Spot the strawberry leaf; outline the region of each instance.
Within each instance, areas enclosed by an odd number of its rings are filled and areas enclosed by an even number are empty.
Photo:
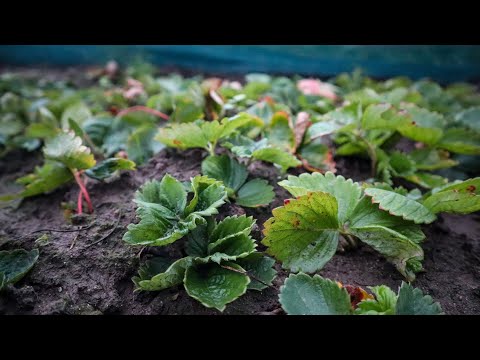
[[[238,272],[227,269],[217,264],[211,263],[207,264],[200,264],[188,267],[186,271],[184,283],[187,293],[208,308],[215,308],[220,311],[223,312],[227,304],[233,301],[242,295],[247,291],[247,287],[250,282],[249,277],[239,272],[245,272],[239,265],[232,263],[225,263],[225,265],[239,271]]]
[[[270,144],[283,150],[289,152],[293,152],[295,145],[295,136],[294,132],[290,126],[288,115],[282,112],[278,112],[273,115],[270,125],[266,131],[266,136]]]
[[[259,179],[255,179],[250,181],[245,184],[239,189],[238,194],[235,201],[238,205],[246,207],[256,207],[268,205],[273,199],[275,195],[273,191],[273,186],[269,185],[266,180]]]
[[[451,128],[446,130],[443,137],[442,137],[437,145],[439,147],[455,153],[469,155],[480,155],[480,134],[471,131],[463,128]]]
[[[103,161],[92,168],[85,171],[85,174],[90,177],[100,181],[110,177],[118,171],[121,170],[135,170],[135,164],[133,161],[121,158],[110,158]]]
[[[380,209],[387,211],[393,215],[402,217],[406,220],[413,220],[416,224],[425,223],[431,223],[437,218],[430,210],[420,203],[397,193],[386,190],[371,188],[365,189],[365,194],[371,197],[373,202],[379,204]]]
[[[396,309],[396,315],[438,315],[443,314],[440,304],[438,302],[434,302],[430,295],[424,295],[420,289],[415,289],[410,285],[406,283],[402,282],[398,295]]]
[[[28,271],[30,271],[38,259],[39,253],[37,249],[35,249],[28,251],[20,249],[9,251],[0,251],[0,291],[6,284],[14,284],[24,277]]]
[[[480,197],[479,193],[480,185],[480,177],[449,185],[445,186],[438,191],[427,197],[423,203],[424,206],[428,208],[431,212],[435,213],[443,212],[459,214],[468,214],[480,210]]]
[[[41,194],[48,193],[67,183],[73,179],[73,175],[63,164],[53,161],[46,161],[42,167],[36,167],[34,173],[25,176],[17,179],[16,182],[25,186],[24,190],[17,194],[1,196],[0,201],[8,201],[17,198],[24,198],[34,196]]]
[[[194,213],[201,216],[210,216],[218,213],[217,208],[225,203],[227,196],[226,190],[222,183],[214,179],[212,179],[207,176],[203,176],[197,175],[191,180],[192,188],[194,195],[192,199],[185,209],[186,214],[190,214]]]
[[[277,208],[272,211],[273,215],[264,225],[264,238],[261,242],[268,247],[267,253],[273,256],[283,263],[283,267],[295,271],[314,272],[321,269],[331,258],[335,254],[338,243],[338,206],[335,197],[327,193],[321,192],[314,192],[289,201],[285,206]]]
[[[359,303],[357,309],[355,310],[355,314],[362,315],[394,315],[396,310],[397,296],[388,286],[382,285],[381,286],[369,287],[369,289],[375,294],[375,299],[365,299]]]
[[[408,112],[410,121],[398,126],[397,130],[404,136],[417,141],[432,145],[437,143],[443,135],[443,129],[446,123],[444,118],[441,114],[427,110],[427,109],[420,108],[412,104],[403,106],[403,109]]]
[[[386,212],[380,210],[376,204],[372,204],[368,197],[364,197],[359,203],[352,217],[348,226],[347,232],[351,235],[358,237],[361,241],[369,245],[388,259],[397,269],[401,274],[411,281],[415,278],[415,273],[421,270],[421,260],[423,260],[423,251],[419,244],[425,237],[419,226],[414,224],[399,217],[395,217],[390,215]]]
[[[235,193],[245,182],[248,176],[248,172],[245,166],[241,164],[236,160],[226,155],[219,156],[208,156],[202,163],[202,173],[212,178],[222,181],[227,188],[231,193]]]
[[[185,257],[174,262],[166,269],[156,274],[146,273],[145,267],[149,267],[149,264],[139,270],[139,276],[132,279],[137,287],[136,290],[153,291],[159,291],[174,286],[182,284],[185,274],[186,269],[192,264],[192,257]]]
[[[61,122],[63,130],[71,129],[69,122],[70,119],[80,126],[82,126],[84,122],[88,119],[92,117],[92,114],[90,110],[87,105],[82,102],[77,102],[67,107],[63,112],[61,118]]]
[[[295,156],[280,149],[275,147],[266,147],[261,149],[256,150],[252,153],[252,157],[258,160],[269,162],[273,163],[280,166],[284,173],[288,168],[292,167],[296,167],[302,164]]]
[[[294,196],[300,196],[305,195],[310,192],[319,191],[325,192],[333,195],[338,203],[338,219],[340,223],[345,222],[351,215],[361,196],[361,189],[358,183],[354,183],[351,179],[346,180],[343,176],[336,176],[331,172],[327,172],[325,175],[318,173],[307,174],[305,173],[298,176],[288,176],[287,180],[277,183],[291,193]]]
[[[409,153],[410,158],[414,161],[415,165],[418,170],[426,170],[431,171],[440,169],[447,168],[454,166],[458,164],[458,162],[449,158],[449,152],[439,149],[425,148],[421,149],[415,150]]]
[[[248,289],[260,291],[264,289],[269,285],[271,285],[274,278],[275,278],[277,271],[273,268],[275,262],[272,258],[265,256],[260,253],[256,252],[251,254],[244,258],[239,259],[235,262],[239,265],[245,270],[250,277],[251,281],[248,285]]]
[[[292,274],[286,279],[284,285],[280,288],[279,301],[284,311],[289,315],[348,315],[352,314],[352,309],[348,292],[343,288],[339,287],[337,283],[317,275],[311,277],[305,274],[301,273],[296,275]]]
[[[83,140],[72,132],[68,133],[60,133],[55,137],[47,140],[44,147],[43,152],[46,159],[53,160],[60,162],[70,169],[77,169],[79,170],[88,169],[94,166],[96,162],[89,148],[81,144]]]

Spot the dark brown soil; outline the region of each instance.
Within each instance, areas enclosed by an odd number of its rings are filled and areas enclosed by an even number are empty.
[[[140,262],[153,254],[164,253],[180,255],[182,240],[170,249],[146,248],[139,257],[140,248],[128,246],[121,239],[127,225],[135,220],[133,197],[135,190],[148,179],[161,179],[167,172],[183,181],[199,173],[202,151],[189,151],[184,153],[168,150],[160,153],[135,172],[122,174],[118,179],[107,184],[93,181],[87,185],[95,206],[95,213],[91,216],[75,219],[77,224],[84,225],[96,222],[90,229],[79,232],[31,232],[44,228],[61,229],[72,227],[66,222],[61,202],[75,202],[78,188],[73,184],[51,194],[25,200],[16,208],[0,208],[0,249],[23,248],[30,249],[37,246],[40,250],[40,258],[31,272],[21,281],[0,296],[0,314],[220,314],[215,310],[207,309],[186,294],[182,287],[151,293],[134,293],[131,279],[136,273]],[[480,314],[480,231],[479,214],[468,216],[442,216],[435,224],[424,227],[428,237],[424,244],[426,272],[418,275],[415,285],[438,300],[447,314]],[[361,246],[355,250],[335,256],[319,274],[345,283],[363,286],[385,284],[397,289],[402,280],[400,274],[379,255],[367,246]],[[278,311],[277,291],[287,275],[278,264],[279,275],[274,282],[275,287],[259,292],[251,291],[226,307],[224,314],[260,314]],[[41,155],[17,152],[0,161],[0,193],[13,190],[15,178],[28,172],[41,162]],[[281,205],[288,196],[285,190],[276,186],[277,199],[266,209],[245,209],[232,205],[224,205],[220,210],[220,217],[244,213],[255,216],[258,226],[253,236],[260,241],[262,224],[270,217],[271,209]],[[368,177],[368,163],[358,159],[339,159],[339,173],[358,181]],[[274,185],[278,180],[278,173],[273,166],[256,162],[249,167],[253,177],[265,177]],[[103,241],[93,246],[86,247],[114,229],[113,233]],[[50,238],[46,244],[35,242],[44,233]],[[121,216],[118,227],[114,228],[120,212]]]

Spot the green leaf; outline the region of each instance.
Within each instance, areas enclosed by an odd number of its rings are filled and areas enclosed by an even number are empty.
[[[360,199],[362,192],[358,183],[354,183],[351,179],[346,180],[343,176],[335,176],[331,171],[324,174],[318,173],[309,174],[305,173],[298,176],[288,176],[287,180],[283,180],[277,184],[281,186],[291,193],[294,196],[303,196],[310,192],[319,191],[325,192],[333,195],[338,203],[338,221],[343,224],[351,215]]]
[[[227,304],[235,300],[247,291],[247,287],[250,282],[249,276],[224,268],[217,264],[209,263],[191,266],[186,270],[184,283],[187,293],[208,308],[215,308],[220,311],[223,312]],[[225,265],[242,272],[245,272],[240,266],[233,263],[226,263]]]
[[[164,272],[158,273],[150,278],[146,278],[140,274],[139,270],[140,277],[134,277],[133,280],[137,287],[136,291],[137,290],[152,291],[158,291],[178,285],[179,285],[183,282],[185,275],[186,269],[192,265],[192,257],[186,257],[176,261],[169,266]]]
[[[447,186],[427,197],[423,203],[424,206],[434,213],[445,212],[459,214],[468,214],[480,210],[480,197],[479,193],[480,189],[480,178],[476,178],[468,180],[462,182]]]
[[[398,295],[396,310],[396,315],[439,315],[443,314],[440,304],[438,302],[434,302],[430,295],[424,295],[420,289],[415,289],[410,285],[406,283],[402,282]]]
[[[403,109],[407,111],[410,117],[410,121],[400,125],[397,129],[402,135],[411,139],[431,145],[435,144],[439,141],[443,134],[442,130],[445,125],[445,120],[441,114],[427,110],[427,109],[420,108],[412,104],[403,106]]]
[[[58,134],[59,130],[54,126],[49,124],[41,123],[33,123],[28,126],[25,131],[26,136],[30,138],[38,138],[45,139],[54,137]]]
[[[184,189],[182,183],[167,173],[160,182],[155,180],[146,183],[135,193],[135,201],[142,206],[145,207],[153,206],[154,204],[158,204],[169,210],[161,215],[173,217],[174,218],[177,216],[182,214],[185,209],[187,200],[187,193]]]
[[[254,151],[268,147],[268,142],[266,138],[264,138],[256,142],[245,136],[238,134],[236,136],[228,138],[222,145],[228,149],[234,154],[240,157],[245,157],[250,158]]]
[[[420,226],[410,221],[405,220],[401,217],[393,216],[387,212],[380,209],[378,204],[372,203],[370,198],[367,196],[363,196],[354,210],[352,215],[348,220],[348,228],[352,228],[357,229],[374,225],[375,226],[380,226],[388,228],[406,237],[410,240],[417,244],[421,243],[425,238]]]
[[[264,238],[261,242],[268,247],[267,253],[283,263],[284,268],[287,268],[294,272],[300,271],[313,272],[321,269],[331,258],[335,254],[338,243],[338,233],[339,225],[337,216],[338,212],[337,200],[330,194],[322,192],[314,192],[294,199],[288,200],[285,206],[277,208],[272,211],[273,216],[264,225]]]
[[[181,124],[173,124],[160,129],[155,139],[163,143],[168,146],[184,150],[191,148],[207,148],[208,141],[203,132],[201,127],[196,123],[183,123]]]
[[[356,310],[355,309],[355,314],[364,315],[395,315],[396,308],[397,296],[388,286],[382,285],[381,286],[369,287],[369,289],[373,292],[375,296],[374,300],[370,299],[366,299],[360,302]]]
[[[208,256],[202,259],[196,259],[202,262],[206,262],[211,261],[219,263],[226,260],[232,261],[247,256],[255,251],[256,245],[250,234],[255,221],[252,217],[247,217],[244,215],[239,217],[235,216],[226,218],[216,225],[208,235],[208,243],[207,250]]]
[[[61,163],[50,161],[46,161],[42,167],[36,167],[34,173],[18,178],[16,182],[25,186],[24,190],[17,194],[4,196],[0,197],[0,201],[8,201],[20,197],[24,198],[34,196],[41,194],[48,193],[67,183],[73,179],[72,173]]]
[[[413,221],[417,224],[424,223],[431,223],[437,218],[430,210],[420,203],[397,193],[386,190],[370,188],[365,189],[365,194],[371,197],[373,202],[379,204],[380,209],[387,211],[391,214],[396,216],[400,216],[407,220]]]
[[[187,123],[195,121],[195,120],[204,118],[203,105],[192,99],[186,96],[180,96],[175,99],[174,111],[171,116],[171,121],[178,123]]]
[[[310,171],[333,171],[335,168],[335,163],[333,159],[332,151],[327,144],[323,143],[321,138],[318,138],[308,143],[304,143],[297,152],[298,157],[302,160],[304,167]]]
[[[480,134],[471,131],[466,129],[460,128],[451,128],[445,131],[444,135],[437,145],[439,147],[455,153],[469,155],[480,155]]]
[[[39,253],[37,249],[35,249],[28,251],[20,249],[9,251],[0,251],[0,274],[2,274],[2,279],[0,281],[3,284],[0,288],[8,284],[14,284],[24,277],[28,271],[30,271],[38,259]]]
[[[218,213],[217,208],[224,204],[227,198],[227,193],[225,188],[222,183],[206,176],[197,175],[191,180],[194,196],[185,209],[186,214],[190,214],[194,213],[201,216],[210,216]]]
[[[394,176],[402,176],[402,177],[406,176],[411,175],[416,171],[416,167],[414,161],[406,154],[397,151],[390,154],[389,159],[389,165],[393,172]]]
[[[252,153],[252,157],[258,160],[269,162],[273,163],[281,167],[284,173],[288,168],[293,167],[301,166],[301,162],[293,155],[282,150],[278,148],[272,147],[267,147],[262,149],[256,150]]]
[[[396,109],[390,104],[372,104],[367,107],[364,112],[362,118],[362,128],[368,130],[376,129],[395,130],[404,124],[408,121],[408,114],[404,111],[400,111]]]
[[[480,106],[475,106],[477,107],[472,107],[460,112],[455,115],[455,120],[460,126],[464,126],[473,130],[480,133]]]
[[[126,150],[129,158],[133,161],[138,164],[142,164],[146,162],[152,156],[157,153],[165,147],[164,145],[154,141],[154,137],[157,131],[157,128],[150,125],[141,126],[134,131],[127,137],[126,142]],[[123,140],[120,144],[120,147],[124,145]],[[118,141],[122,137],[117,137],[116,137]]]
[[[84,135],[84,133],[81,127],[71,118],[69,118],[68,121],[69,129],[71,129],[75,134],[77,136],[82,138]]]
[[[188,235],[187,252],[189,255],[194,256],[197,263],[204,263],[213,262],[220,263],[226,261],[234,261],[240,258],[243,258],[254,252],[256,247],[255,241],[251,238],[250,233],[255,222],[253,218],[244,216],[237,216],[227,217],[218,224],[213,220],[209,219],[206,224],[199,226]]]
[[[428,173],[420,172],[416,173],[405,177],[405,179],[425,188],[430,189],[445,185],[449,180],[441,176]]]
[[[208,218],[205,224],[200,225],[194,229],[187,235],[186,252],[188,255],[197,258],[203,258],[209,256],[208,247],[211,231],[212,233],[213,229],[217,224],[213,218]]]
[[[275,278],[277,271],[273,268],[275,262],[272,258],[265,256],[261,253],[256,252],[251,254],[244,258],[239,259],[235,262],[239,265],[246,271],[251,280],[248,286],[248,289],[260,291],[268,287],[265,284],[271,285],[274,278]],[[261,280],[261,282],[255,279]]]
[[[62,163],[70,169],[77,169],[79,170],[88,169],[94,166],[96,162],[89,148],[83,145],[82,144],[82,139],[76,136],[72,131],[68,133],[60,133],[55,137],[46,141],[43,152],[46,159],[54,160]]]
[[[69,106],[64,110],[62,114],[61,119],[62,128],[65,130],[70,128],[69,123],[69,119],[71,119],[80,126],[82,126],[84,122],[88,119],[92,117],[92,114],[89,108],[82,102],[78,102]]]
[[[415,165],[418,170],[426,170],[431,171],[440,169],[447,168],[454,166],[458,164],[458,162],[449,158],[449,153],[446,151],[440,149],[425,148],[421,149],[415,150],[408,154],[415,163]]]
[[[116,172],[120,170],[135,170],[135,165],[136,165],[133,161],[121,158],[110,158],[103,161],[92,168],[85,171],[85,174],[90,177],[99,180],[103,180],[111,176]]]
[[[208,156],[202,163],[202,173],[212,178],[222,181],[227,188],[232,190],[235,192],[244,184],[247,178],[248,174],[246,167],[227,155],[223,155],[219,156]]]
[[[318,275],[311,277],[305,274],[301,273],[296,275],[292,274],[286,279],[284,285],[280,288],[279,300],[282,307],[288,315],[350,315],[352,312],[349,293],[343,288],[339,288],[338,284],[328,279],[325,279]]]
[[[290,126],[289,121],[288,114],[282,112],[278,112],[273,115],[270,125],[266,131],[266,136],[270,144],[283,150],[288,152],[292,152],[295,147],[295,134]]]
[[[246,207],[256,207],[268,205],[273,199],[275,195],[273,190],[273,186],[269,185],[266,180],[259,179],[255,179],[248,182],[241,187],[239,191],[235,201],[238,205]]]
[[[376,204],[372,204],[368,197],[364,197],[359,203],[351,219],[347,229],[348,234],[358,237],[363,242],[369,245],[386,257],[388,261],[394,264],[398,271],[409,280],[412,281],[415,277],[415,273],[422,269],[420,261],[423,260],[423,251],[419,244],[425,237],[419,226],[414,224],[399,217],[391,216],[386,212],[380,210]]]

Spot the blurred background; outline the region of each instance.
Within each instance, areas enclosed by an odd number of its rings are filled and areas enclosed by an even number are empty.
[[[160,67],[170,67],[181,70],[222,74],[238,74],[250,72],[266,72],[274,74],[298,74],[306,76],[332,76],[342,72],[349,72],[356,68],[361,68],[367,76],[382,78],[403,75],[415,79],[427,77],[440,82],[471,81],[476,82],[480,81],[480,46],[457,45],[294,45],[125,45],[1,45],[0,50],[0,66],[50,66],[61,67],[79,65],[103,64],[112,59],[124,64],[139,60],[152,63]]]

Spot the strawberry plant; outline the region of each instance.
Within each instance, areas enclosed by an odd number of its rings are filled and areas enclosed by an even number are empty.
[[[225,155],[219,156],[208,156],[202,163],[202,173],[210,177],[222,181],[226,187],[227,193],[229,198],[234,199],[236,204],[246,207],[255,207],[268,205],[273,199],[275,195],[273,191],[273,187],[269,185],[266,180],[254,179],[247,182],[248,172],[246,167],[233,158]]]
[[[186,186],[168,174],[160,180],[146,183],[136,192],[137,213],[141,220],[138,224],[130,224],[122,239],[131,245],[165,246],[187,236],[186,252],[188,256],[174,261],[158,259],[147,262],[139,271],[139,276],[133,279],[138,290],[157,291],[183,283],[188,294],[208,307],[213,307],[221,311],[225,310],[225,305],[242,295],[249,289],[261,290],[270,284],[275,274],[271,267],[275,261],[256,252],[256,243],[249,234],[255,222],[251,217],[242,216],[228,217],[218,223],[209,216],[219,213],[217,209],[227,200],[227,191],[222,182],[203,176],[195,176]],[[188,192],[194,193],[191,199],[187,204]]]
[[[419,201],[395,191],[387,190],[371,186],[363,188],[357,183],[329,172],[324,175],[318,173],[290,176],[279,184],[297,198],[285,200],[285,206],[272,210],[273,216],[264,225],[265,237],[262,242],[268,247],[267,252],[283,263],[284,267],[294,272],[302,271],[311,273],[320,270],[336,252],[341,236],[345,242],[355,244],[356,238],[369,245],[387,258],[408,281],[415,280],[415,274],[422,269],[423,251],[420,245],[425,237],[418,224],[434,222],[437,212],[450,212],[469,213],[480,209],[480,201],[477,192],[478,178],[454,184],[441,189]]]
[[[318,275],[310,276],[303,273],[289,275],[280,291],[279,300],[285,312],[290,315],[439,315],[443,314],[440,304],[436,302],[428,295],[424,295],[420,289],[416,289],[403,281],[396,295],[388,286],[382,285],[369,288],[373,295],[369,294],[360,287],[346,286],[324,278]]]
[[[272,267],[274,261],[255,250],[256,246],[255,242],[250,235],[251,230],[255,222],[252,217],[243,216],[226,217],[218,223],[210,218],[203,224],[198,226],[187,234],[186,249],[188,256],[172,262],[162,258],[154,258],[139,269],[139,276],[132,278],[138,290],[151,291],[157,291],[183,284],[187,293],[207,307],[212,307],[221,311],[225,310],[226,305],[245,293],[248,289],[260,291],[270,285],[276,273]]]
[[[24,189],[17,194],[2,196],[0,200],[6,201],[18,198],[24,198],[34,196],[41,194],[48,193],[69,182],[75,180],[80,189],[78,199],[78,213],[82,213],[82,199],[86,200],[90,214],[93,210],[93,206],[89,195],[82,178],[82,173],[86,170],[85,174],[93,178],[101,180],[111,176],[118,170],[133,170],[136,164],[129,160],[112,158],[105,161],[95,166],[96,162],[90,149],[82,144],[82,139],[71,132],[62,132],[52,138],[47,140],[43,149],[43,153],[45,157],[45,162],[43,166],[36,168],[34,173],[22,177],[17,179],[17,183],[24,185]]]
[[[221,182],[206,176],[197,176],[192,178],[187,188],[178,180],[167,174],[159,181],[154,180],[145,184],[136,192],[135,201],[138,206],[136,212],[141,221],[137,224],[130,224],[127,231],[122,239],[132,245],[164,246],[181,238],[199,225],[205,223],[205,217],[218,213],[217,208],[225,203],[227,196],[226,189]],[[187,203],[188,192],[194,193],[192,199]]]

